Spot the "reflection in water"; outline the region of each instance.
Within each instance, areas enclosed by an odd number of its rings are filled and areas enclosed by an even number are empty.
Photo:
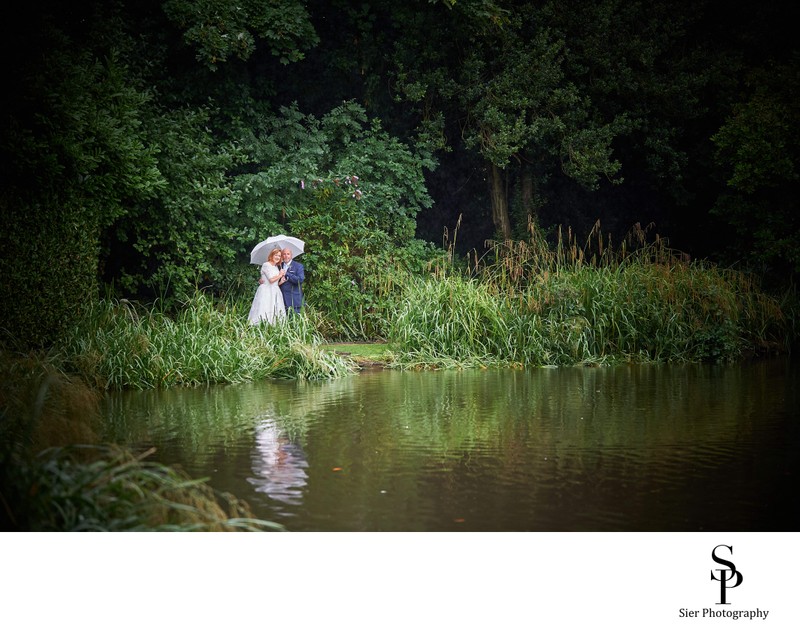
[[[209,477],[211,485],[248,501],[258,516],[300,531],[531,531],[796,531],[800,526],[797,493],[800,441],[800,370],[787,360],[720,366],[679,365],[513,370],[418,372],[374,371],[326,382],[268,382],[234,386],[109,395],[106,409],[109,431],[122,443],[158,446],[157,457],[166,464],[179,463],[192,475]]]
[[[302,500],[302,492],[308,477],[306,471],[308,464],[301,446],[290,441],[288,437],[281,432],[273,418],[264,418],[256,428],[255,451],[253,458],[253,473],[257,476],[247,478],[257,492],[264,493],[273,499],[292,505],[299,505]]]

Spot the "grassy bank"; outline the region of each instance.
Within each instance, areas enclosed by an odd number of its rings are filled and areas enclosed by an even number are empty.
[[[102,442],[98,436],[100,391],[108,389],[166,387],[212,383],[232,383],[270,378],[320,379],[344,375],[356,369],[355,361],[322,348],[322,340],[307,317],[292,318],[279,326],[249,326],[242,305],[214,301],[199,293],[170,315],[154,307],[142,307],[126,301],[103,300],[86,307],[87,316],[71,329],[54,348],[33,354],[0,347],[0,529],[18,531],[255,531],[283,529],[279,525],[255,518],[245,503],[228,494],[217,492],[200,480],[190,479],[182,471],[157,463],[154,452],[138,453]]]
[[[51,355],[51,359],[66,371],[77,375],[100,389],[153,388],[212,383],[233,383],[275,378],[321,379],[341,376],[354,370],[351,360],[322,349],[323,341],[308,317],[294,317],[276,325],[249,326],[243,306],[233,302],[220,302],[198,292],[174,314],[168,314],[155,307],[142,307],[126,301],[102,300],[88,308],[88,316],[70,330]]]
[[[728,362],[747,356],[787,351],[796,327],[776,299],[766,294],[752,276],[689,259],[657,240],[649,242],[641,229],[614,249],[598,233],[580,248],[569,234],[551,248],[533,228],[529,240],[497,243],[485,257],[466,266],[439,263],[425,274],[393,275],[390,294],[381,293],[380,307],[369,314],[384,320],[378,328],[386,332],[385,345],[367,350],[370,346],[332,344],[318,331],[328,329],[330,315],[309,307],[304,315],[273,326],[250,326],[245,319],[248,300],[215,300],[199,291],[172,313],[122,300],[102,300],[85,308],[87,313],[50,352],[47,359],[64,372],[75,375],[98,389],[147,388],[254,381],[273,378],[328,379],[342,376],[367,365],[384,364],[400,368],[602,364],[625,362]]]
[[[642,232],[634,235],[638,240],[614,250],[598,238],[580,249],[570,238],[552,250],[533,234],[531,241],[497,244],[487,259],[475,261],[468,274],[445,268],[407,285],[402,307],[390,323],[389,338],[397,367],[516,366],[571,365],[584,363],[733,361],[744,356],[786,351],[790,339],[787,321],[778,302],[761,290],[754,277],[700,262],[691,262],[659,241],[646,245]]]
[[[648,242],[641,229],[614,249],[598,234],[580,248],[569,235],[550,248],[534,229],[529,240],[495,244],[487,256],[466,268],[442,263],[425,274],[395,278],[391,296],[383,295],[385,343],[377,352],[358,345],[331,345],[319,332],[329,316],[309,308],[304,316],[273,326],[246,324],[246,300],[215,301],[199,291],[173,314],[123,301],[103,300],[88,309],[89,315],[70,331],[50,356],[59,367],[100,389],[155,388],[212,383],[233,383],[274,378],[326,379],[339,377],[366,365],[381,363],[400,368],[426,368],[600,364],[627,362],[729,362],[743,357],[787,351],[794,327],[776,299],[766,294],[753,276],[689,259],[669,249],[663,241]]]

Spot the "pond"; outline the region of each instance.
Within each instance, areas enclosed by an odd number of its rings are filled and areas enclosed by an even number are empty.
[[[376,370],[326,382],[273,381],[250,384],[109,394],[103,403],[109,439],[137,448],[156,447],[155,460],[180,466],[194,477],[207,477],[211,486],[246,500],[257,517],[275,521],[292,531],[797,531],[799,522],[797,492],[800,444],[800,371],[790,360],[778,359],[727,365],[638,365],[541,369],[420,372]]]

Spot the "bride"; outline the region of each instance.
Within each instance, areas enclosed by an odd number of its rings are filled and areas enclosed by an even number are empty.
[[[260,275],[265,280],[257,289],[248,317],[248,322],[253,325],[263,321],[273,324],[280,319],[284,319],[286,315],[282,293],[279,287],[279,280],[285,275],[285,271],[277,269],[281,259],[281,248],[276,248],[271,251],[267,260],[261,267]]]

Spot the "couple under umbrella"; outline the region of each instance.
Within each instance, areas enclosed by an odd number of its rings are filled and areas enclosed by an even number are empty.
[[[254,325],[264,321],[272,324],[286,317],[287,312],[300,312],[303,304],[302,284],[304,280],[304,266],[293,259],[304,252],[304,242],[299,239],[283,235],[276,235],[269,238],[255,246],[251,253],[251,264],[261,264],[259,283],[248,317],[248,322]]]

